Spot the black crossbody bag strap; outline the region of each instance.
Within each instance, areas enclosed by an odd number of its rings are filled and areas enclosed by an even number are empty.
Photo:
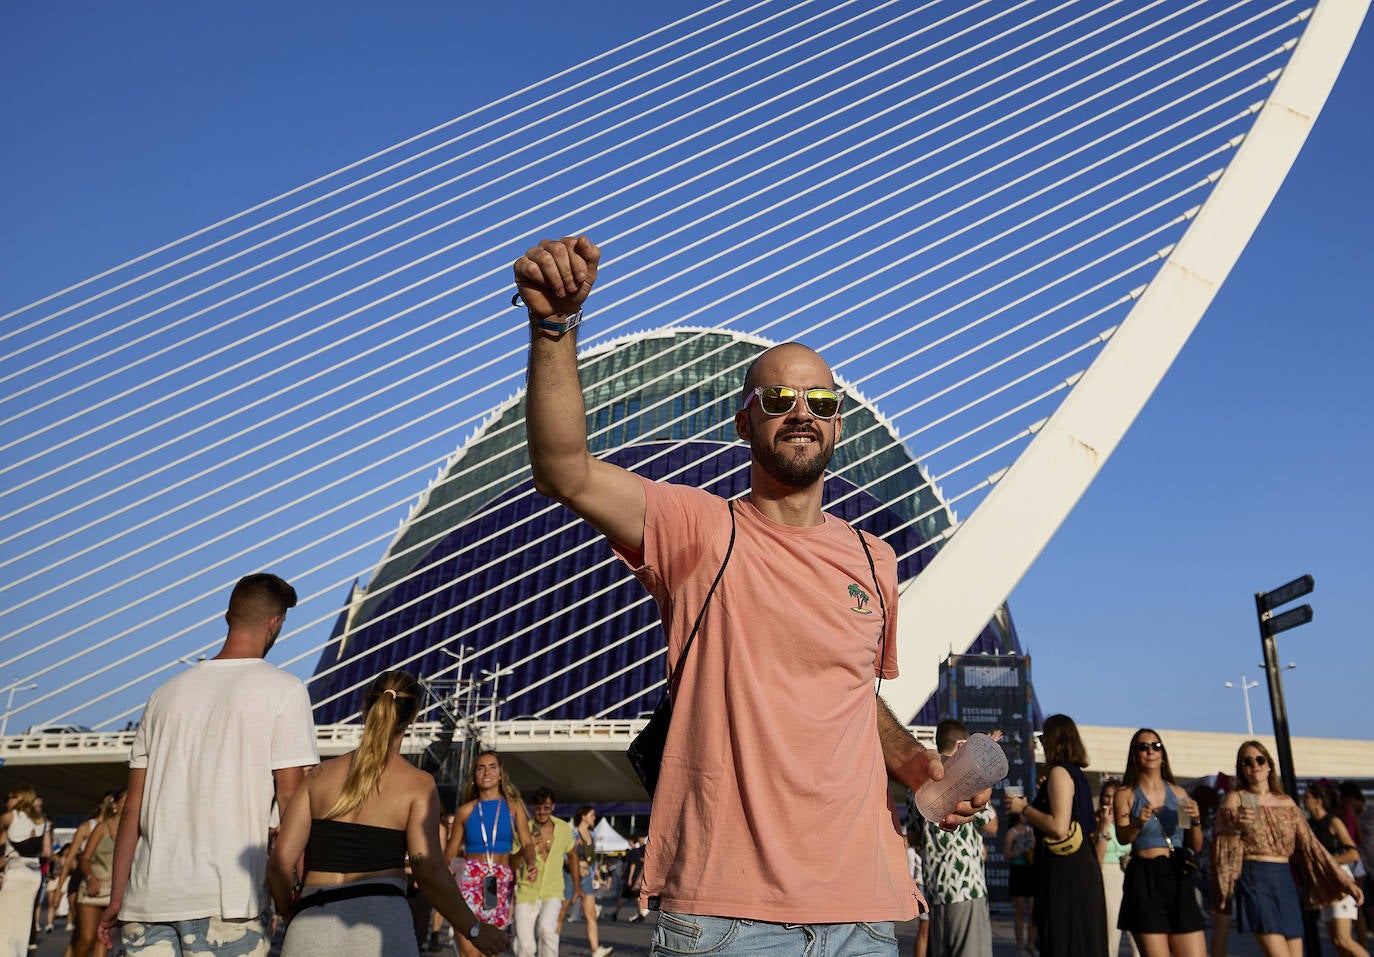
[[[880,608],[882,619],[882,630],[880,634],[880,640],[878,656],[879,671],[876,692],[880,692],[882,680],[881,672],[885,645],[886,625],[887,616],[883,594],[876,575],[876,567],[868,545],[862,531],[855,527],[854,529],[859,539],[869,566]]]
[[[698,632],[715,591],[721,580],[732,553],[736,535],[736,524],[732,500],[727,500],[731,526],[727,549],[719,569],[705,599],[674,670],[668,680],[668,693],[670,698],[674,696],[681,679],[682,667]]]
[[[651,798],[655,792],[664,750],[673,713],[673,698],[681,680],[683,665],[703,621],[707,609],[732,554],[736,536],[736,526],[733,501],[727,501],[731,524],[731,531],[725,555],[675,667],[670,674],[659,702],[648,721],[632,741],[626,753],[632,768]]]

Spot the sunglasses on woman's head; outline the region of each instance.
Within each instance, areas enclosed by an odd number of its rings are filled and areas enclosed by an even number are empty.
[[[1163,746],[1161,741],[1155,741],[1149,742],[1141,741],[1135,743],[1134,748],[1136,752],[1143,753],[1152,751],[1157,752],[1163,751]]]
[[[791,387],[775,385],[755,387],[744,403],[745,410],[756,397],[763,411],[772,417],[787,414],[795,408],[799,397],[803,397],[808,410],[813,416],[824,419],[833,418],[838,412],[843,396],[832,389],[818,388],[808,389],[801,393]]]
[[[1256,755],[1252,757],[1245,757],[1241,759],[1241,765],[1246,768],[1257,767],[1265,767],[1268,763],[1268,759],[1262,755]]]

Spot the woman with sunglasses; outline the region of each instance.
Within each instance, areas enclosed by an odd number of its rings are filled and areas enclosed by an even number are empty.
[[[1341,816],[1342,801],[1335,787],[1328,783],[1317,782],[1309,786],[1304,795],[1304,806],[1311,820],[1311,828],[1320,843],[1347,874],[1351,874],[1351,865],[1359,862],[1359,852]],[[1321,916],[1327,927],[1332,944],[1341,957],[1369,957],[1368,952],[1356,939],[1353,932],[1359,908],[1352,896],[1346,894],[1338,901],[1323,908]]]
[[[1206,947],[1203,921],[1191,880],[1192,858],[1203,846],[1202,824],[1196,802],[1174,781],[1166,749],[1157,731],[1143,727],[1132,736],[1122,785],[1115,797],[1115,828],[1118,841],[1132,845],[1131,856],[1125,873],[1118,927],[1131,933],[1141,953],[1148,957],[1163,957],[1171,952],[1178,957],[1205,957]]]
[[[1218,816],[1212,855],[1220,909],[1233,913],[1233,926],[1241,932],[1254,934],[1266,957],[1302,957],[1302,905],[1292,871],[1296,870],[1304,886],[1309,908],[1321,908],[1349,894],[1359,903],[1364,899],[1360,890],[1317,841],[1298,806],[1284,792],[1270,754],[1261,742],[1250,740],[1240,745],[1236,761],[1236,787],[1227,795]]]
[[[400,753],[403,738],[424,697],[418,682],[404,670],[378,674],[364,693],[364,729],[357,749],[311,769],[288,803],[269,861],[269,884],[278,913],[290,918],[280,954],[290,957],[418,957],[416,930],[407,897],[406,864],[428,899],[476,949],[488,955],[503,952],[510,940],[502,930],[479,920],[467,906],[444,860],[439,839],[440,802],[433,777],[411,765]],[[308,868],[302,879],[296,865],[303,855]],[[304,880],[298,899],[294,894],[298,880]]]

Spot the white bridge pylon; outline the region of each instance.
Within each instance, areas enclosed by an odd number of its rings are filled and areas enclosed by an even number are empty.
[[[969,519],[951,530],[944,548],[899,599],[900,677],[884,686],[896,713],[913,713],[934,690],[938,664],[947,648],[977,633],[1014,588],[1086,490],[1165,375],[1239,257],[1291,167],[1340,72],[1367,11],[1368,0],[1333,0],[1320,4],[1274,90],[1211,195],[1094,362]]]

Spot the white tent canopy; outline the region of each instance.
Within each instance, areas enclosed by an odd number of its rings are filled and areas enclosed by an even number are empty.
[[[628,841],[612,827],[607,819],[601,817],[593,830],[593,837],[596,853],[614,853],[626,851],[630,846]]]

